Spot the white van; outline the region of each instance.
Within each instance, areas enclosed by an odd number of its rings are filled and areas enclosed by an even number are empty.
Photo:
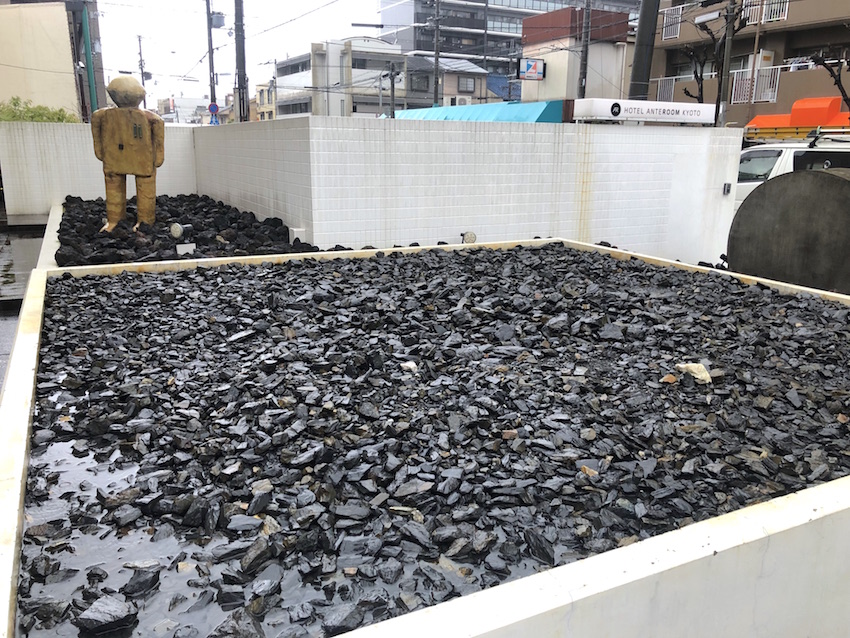
[[[741,154],[735,204],[736,212],[744,199],[762,183],[779,175],[799,170],[824,170],[832,168],[850,168],[850,135],[840,138],[813,138],[809,140],[755,145],[743,150]]]

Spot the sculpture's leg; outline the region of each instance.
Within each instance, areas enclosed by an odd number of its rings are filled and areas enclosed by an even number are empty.
[[[106,204],[107,222],[101,229],[101,231],[111,232],[116,226],[126,215],[126,176],[122,174],[104,173],[106,193]]]
[[[149,226],[153,226],[155,222],[156,175],[154,171],[154,174],[148,177],[144,177],[136,176],[137,206],[137,223],[133,229],[138,230],[139,225],[143,223]]]

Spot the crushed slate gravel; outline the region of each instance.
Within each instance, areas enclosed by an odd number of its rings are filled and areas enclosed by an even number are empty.
[[[48,281],[25,507],[27,514],[19,582],[18,626],[28,636],[77,636],[78,628],[131,627],[142,636],[330,636],[617,547],[848,474],[850,396],[848,307],[809,296],[788,296],[717,273],[692,273],[551,246],[507,250],[427,251],[419,254],[190,270],[182,272],[55,279]]]
[[[242,211],[202,195],[181,195],[177,196],[159,196],[156,200],[156,222],[153,228],[144,224],[134,233],[137,212],[135,196],[128,201],[127,216],[111,233],[100,232],[106,216],[104,199],[86,200],[70,196],[66,198],[58,235],[60,246],[55,255],[56,264],[61,267],[70,266],[201,258],[278,254],[300,252],[316,252],[318,248],[297,238],[290,244],[288,227],[279,219],[272,217],[259,222],[251,211]],[[179,240],[172,236],[170,229],[174,222],[189,228]],[[177,251],[178,244],[195,244],[195,249],[189,252]]]

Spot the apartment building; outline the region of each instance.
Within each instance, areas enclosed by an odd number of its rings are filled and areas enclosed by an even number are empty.
[[[268,82],[256,85],[256,94],[255,98],[258,120],[263,121],[275,118],[275,109],[274,82]]]
[[[513,74],[516,69],[516,61],[521,52],[522,25],[523,19],[569,7],[585,7],[585,0],[441,0],[439,21],[440,33],[440,54],[444,57],[468,60],[492,74],[503,75]],[[400,46],[403,52],[424,56],[434,56],[435,4],[433,0],[381,0],[381,37]],[[602,10],[636,12],[641,0],[592,0],[593,8]]]
[[[374,117],[389,113],[391,101],[394,93],[396,108],[406,108],[406,56],[402,54],[400,47],[375,38],[356,37],[342,40],[313,43],[310,52],[284,60],[278,60],[276,68],[276,117],[304,113],[316,115]]]
[[[755,116],[790,112],[794,102],[802,98],[836,96],[838,92],[826,70],[815,66],[809,57],[817,53],[828,59],[842,61],[845,68],[850,57],[850,3],[846,0],[736,0],[736,7],[746,19],[746,25],[733,37],[728,122],[733,125],[744,126]],[[662,0],[655,46],[649,97],[664,101],[694,102],[686,93],[697,94],[692,56],[706,56],[703,86],[705,103],[715,102],[719,81],[716,72],[714,51],[707,30],[720,36],[725,26],[726,2],[705,6],[700,2],[684,2],[680,0]]]

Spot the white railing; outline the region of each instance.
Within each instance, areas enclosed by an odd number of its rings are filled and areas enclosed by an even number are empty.
[[[732,72],[732,89],[731,104],[739,104],[763,102],[773,103],[777,101],[780,75],[783,68],[789,67],[774,66],[756,70],[754,83],[749,69]]]
[[[679,38],[684,6],[680,5],[675,7],[664,9],[662,11],[663,17],[662,36],[662,40],[674,39]]]
[[[675,101],[675,87],[678,82],[694,82],[694,78],[692,74],[687,75],[654,78],[650,81],[657,83],[656,99],[659,101]],[[716,77],[716,72],[709,72],[704,74],[703,78],[706,80]]]
[[[790,0],[744,0],[743,9],[744,15],[747,19],[747,24],[754,24],[758,22],[761,15],[761,23],[773,22],[787,19]]]
[[[674,101],[674,90],[677,77],[668,77],[666,78],[660,78],[658,81],[656,101],[666,101],[670,102]]]

